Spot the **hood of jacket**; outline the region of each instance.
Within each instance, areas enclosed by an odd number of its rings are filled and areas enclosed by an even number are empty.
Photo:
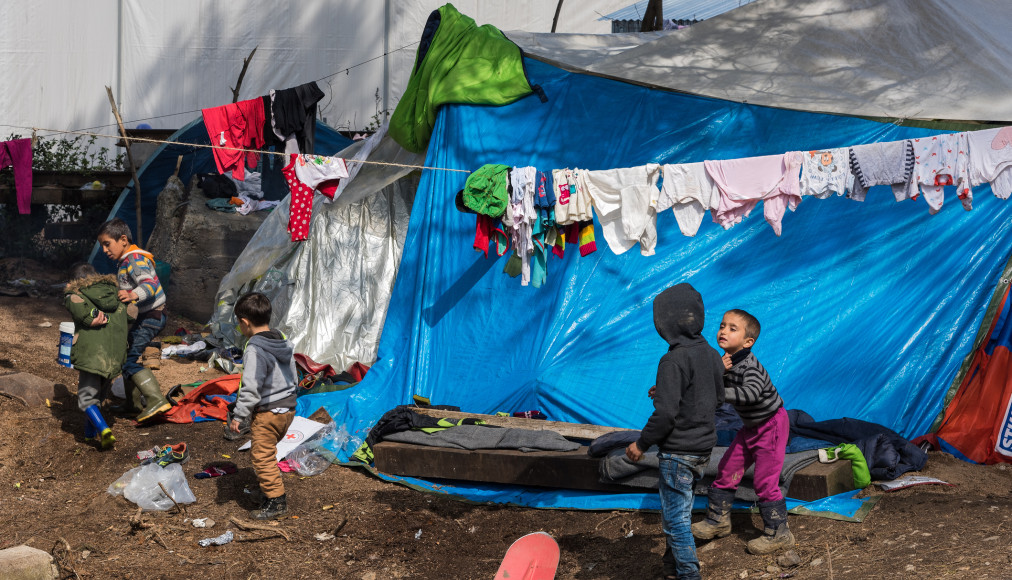
[[[85,297],[101,310],[108,313],[115,312],[120,305],[117,295],[118,291],[116,276],[110,275],[93,275],[73,280],[67,284],[64,290],[65,294],[79,293]]]
[[[701,296],[689,283],[681,283],[664,290],[654,299],[653,306],[654,324],[658,333],[672,347],[698,342],[702,340],[702,332],[704,324],[704,308]]]
[[[272,330],[259,333],[249,339],[247,346],[256,346],[263,351],[270,354],[279,361],[286,363],[293,358],[294,352],[292,346],[288,343],[283,334],[276,330]]]

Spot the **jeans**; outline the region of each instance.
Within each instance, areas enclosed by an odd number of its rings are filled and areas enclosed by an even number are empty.
[[[660,477],[659,488],[663,521],[663,530],[666,536],[667,548],[665,555],[665,574],[670,575],[672,562],[675,574],[679,579],[701,579],[699,564],[695,549],[695,541],[691,531],[691,511],[693,506],[695,485],[702,476],[704,466],[708,463],[709,456],[686,455],[658,452]]]
[[[130,327],[128,334],[128,344],[127,359],[123,366],[124,379],[128,379],[135,374],[145,368],[139,361],[149,342],[163,330],[167,322],[165,312],[161,311],[156,315],[148,313],[141,314],[139,319]]]

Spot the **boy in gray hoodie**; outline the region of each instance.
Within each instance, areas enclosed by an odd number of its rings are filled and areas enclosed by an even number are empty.
[[[285,435],[295,415],[297,375],[292,346],[282,333],[269,327],[272,309],[269,299],[261,293],[253,292],[241,296],[234,306],[234,313],[239,322],[240,332],[249,339],[244,352],[242,377],[232,420],[229,426],[233,432],[238,433],[244,420],[250,423],[251,458],[264,498],[260,508],[249,513],[253,519],[274,519],[287,513],[287,500],[280,470],[277,465],[277,444]]]

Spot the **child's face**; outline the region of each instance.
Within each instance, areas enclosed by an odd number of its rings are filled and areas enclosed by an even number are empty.
[[[745,336],[745,320],[740,316],[734,313],[729,312],[724,315],[719,328],[717,336],[717,343],[727,354],[733,354],[744,348],[750,348],[755,342],[753,338]]]
[[[105,254],[113,261],[118,261],[126,249],[130,244],[126,236],[121,236],[117,240],[105,234],[100,234],[97,239]]]

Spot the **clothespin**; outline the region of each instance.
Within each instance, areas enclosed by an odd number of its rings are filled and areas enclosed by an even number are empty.
[[[31,142],[31,147],[33,150],[36,148],[37,142],[37,131],[34,127],[32,131]]]

